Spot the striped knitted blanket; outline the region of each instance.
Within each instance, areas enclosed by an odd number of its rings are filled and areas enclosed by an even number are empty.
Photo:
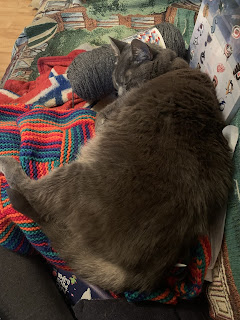
[[[0,105],[0,155],[11,155],[20,160],[21,164],[27,175],[34,179],[37,179],[46,174],[54,168],[75,159],[79,145],[83,144],[94,135],[94,128],[95,112],[88,109],[68,110],[52,110],[39,106],[34,107],[18,104],[20,105]],[[50,248],[48,240],[36,223],[13,209],[9,201],[6,191],[8,186],[4,176],[1,173],[0,180],[1,187],[0,218],[0,244],[9,249],[23,253],[31,253],[33,248],[40,252],[48,261],[56,266],[66,269],[69,269],[56,253]]]
[[[26,173],[33,179],[37,179],[45,175],[54,168],[62,165],[75,159],[79,147],[94,135],[94,128],[95,112],[88,109],[61,110],[57,109],[47,109],[42,106],[36,106],[20,104],[16,105],[0,105],[0,156],[10,155],[18,159]],[[13,209],[9,201],[6,191],[8,185],[4,176],[0,172],[0,244],[4,247],[23,254],[30,254],[37,251],[53,266],[55,275],[58,274],[61,283],[64,287],[64,292],[74,304],[79,297],[76,293],[72,294],[70,288],[71,284],[75,284],[77,278],[73,275],[64,273],[70,270],[66,264],[51,247],[49,240],[42,232],[39,226],[32,220]],[[126,292],[122,295],[129,301],[137,301],[148,300],[159,301],[163,303],[175,303],[180,299],[189,299],[198,295],[201,291],[205,275],[210,259],[210,245],[208,239],[202,237],[196,247],[192,248],[192,262],[185,268],[175,268],[170,272],[168,280],[168,288],[164,288],[150,295],[136,292]],[[186,275],[183,281],[183,271]],[[113,294],[114,297],[119,297]]]

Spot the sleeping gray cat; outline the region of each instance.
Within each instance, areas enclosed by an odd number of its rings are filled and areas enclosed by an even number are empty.
[[[208,235],[209,226],[217,217],[218,208],[225,204],[231,182],[231,158],[227,143],[221,133],[224,125],[213,85],[209,77],[198,70],[193,70],[181,59],[170,58],[161,75],[151,80],[143,76],[136,78],[154,58],[155,53],[153,48],[146,47],[134,40],[131,45],[120,44],[119,49],[113,44],[119,56],[114,75],[114,81],[122,96],[99,113],[96,122],[96,136],[83,147],[78,158],[71,163],[55,169],[46,176],[36,181],[27,177],[19,163],[10,157],[0,157],[0,169],[5,175],[10,187],[8,194],[14,208],[38,222],[56,249],[77,275],[103,288],[119,292],[126,290],[150,291],[158,287],[163,281],[170,268],[179,261],[192,245],[199,235]]]
[[[164,49],[157,45],[153,44],[148,44],[136,39],[129,44],[110,37],[112,47],[114,50],[117,57],[116,67],[113,73],[113,81],[114,85],[118,90],[118,94],[121,95],[130,89],[136,87],[144,82],[154,78],[171,70],[182,68],[187,68],[188,66],[187,62],[181,58],[177,57],[177,54],[172,50],[168,48]]]

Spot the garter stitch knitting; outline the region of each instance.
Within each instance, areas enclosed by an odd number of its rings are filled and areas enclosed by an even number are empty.
[[[94,128],[95,112],[88,109],[66,110],[59,110],[47,109],[42,106],[30,107],[32,106],[20,105],[0,105],[0,156],[11,155],[20,160],[22,166],[27,175],[33,179],[37,179],[45,175],[54,168],[62,165],[75,159],[79,147],[94,135]],[[4,176],[0,174],[0,192],[1,196],[0,207],[0,244],[5,247],[14,251],[26,254],[32,253],[34,248],[44,256],[48,262],[57,267],[66,270],[70,269],[65,263],[51,247],[49,240],[42,232],[38,225],[30,219],[13,209],[9,201],[6,190],[8,185]]]

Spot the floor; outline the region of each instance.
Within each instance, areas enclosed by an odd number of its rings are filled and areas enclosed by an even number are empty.
[[[10,62],[12,49],[15,42],[19,35],[23,30],[25,26],[30,25],[36,12],[30,5],[32,0],[0,0],[0,80],[2,77],[6,69]]]

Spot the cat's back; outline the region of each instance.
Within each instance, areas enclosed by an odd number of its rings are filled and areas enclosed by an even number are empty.
[[[169,197],[180,194],[185,187],[185,198],[193,193],[212,192],[215,188],[214,184],[219,183],[219,190],[224,189],[230,182],[230,173],[231,161],[228,146],[222,134],[224,123],[222,119],[214,87],[209,77],[198,70],[189,69],[171,71],[145,83],[141,86],[128,92],[120,101],[120,108],[107,121],[101,136],[100,150],[98,159],[99,171],[107,167],[108,172],[113,171],[112,179],[125,182],[124,192],[129,188],[132,192],[156,193],[166,191]],[[123,187],[119,184],[119,190]]]
[[[214,149],[213,141],[218,140],[221,147],[226,150],[226,144],[223,139],[222,132],[224,125],[214,87],[209,77],[198,70],[188,68],[171,71],[143,84],[138,88],[133,89],[120,99],[120,107],[106,123],[103,134],[103,143],[115,145],[115,150],[124,149],[129,151],[133,157],[134,151],[136,155],[142,154],[145,147],[152,148],[152,156],[147,158],[150,162],[158,152],[162,152],[164,146],[168,145],[169,149],[176,149],[180,152],[196,147],[195,153],[202,147],[212,153]],[[129,148],[131,144],[133,148]]]
[[[169,264],[176,263],[180,248],[200,234],[206,234],[209,221],[215,217],[214,209],[225,203],[231,181],[231,160],[227,143],[222,134],[223,125],[214,88],[208,76],[197,70],[185,69],[166,73],[130,91],[118,101],[116,110],[107,115],[103,128],[84,151],[83,160],[93,169],[88,171],[87,190],[91,190],[91,194],[93,205],[87,218],[99,223],[98,235],[101,234],[101,242],[97,242],[96,233],[92,234],[91,246],[98,252],[104,249],[103,243],[112,248],[111,257],[112,261],[139,265],[144,260],[143,270],[150,269],[155,262],[158,270],[159,261],[153,262],[154,256],[166,258]],[[81,201],[81,210],[89,210],[89,202],[84,208]],[[111,255],[108,249],[105,255]],[[94,187],[91,181],[95,181]]]

